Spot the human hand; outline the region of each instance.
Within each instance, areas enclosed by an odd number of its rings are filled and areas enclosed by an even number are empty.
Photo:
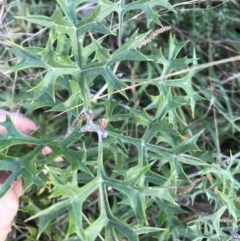
[[[22,185],[22,180],[18,178],[12,185],[12,189],[2,198],[0,198],[0,241],[4,241],[7,237],[8,234],[11,230],[11,224],[17,212],[19,205],[19,198],[23,190]],[[19,131],[25,134],[30,135],[32,131],[37,130],[37,125],[32,121],[21,114],[17,112],[9,112],[4,110],[0,110],[0,122],[4,122],[6,119],[6,115],[9,115],[11,119]],[[11,173],[4,171],[0,171],[0,188]],[[6,134],[7,132],[6,128],[0,125],[0,134]]]
[[[0,198],[0,241],[4,241],[7,237],[8,234],[11,230],[11,225],[14,218],[17,212],[19,205],[19,198],[21,194],[23,189],[22,186],[22,181],[23,180],[19,179],[14,182],[10,191],[2,198]],[[9,173],[4,171],[0,171],[0,188],[2,185],[8,177]]]
[[[2,198],[0,198],[0,241],[4,241],[7,237],[8,234],[11,230],[11,224],[18,210],[19,204],[19,198],[21,194],[23,189],[22,184],[23,184],[21,179],[17,179],[12,185],[12,187],[6,195]],[[39,127],[32,121],[28,118],[24,117],[21,113],[17,112],[10,112],[0,109],[0,122],[4,122],[6,119],[6,115],[8,115],[18,130],[24,134],[29,135]],[[11,173],[4,171],[0,171],[0,188],[6,180]],[[47,146],[42,150],[42,154],[47,155],[51,154],[52,150]],[[7,134],[6,128],[0,125],[0,134]],[[58,157],[55,161],[62,161],[62,157]]]

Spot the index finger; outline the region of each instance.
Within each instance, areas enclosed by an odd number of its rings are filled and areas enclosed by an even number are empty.
[[[4,122],[6,120],[6,116],[9,115],[12,121],[15,125],[18,130],[23,133],[27,135],[30,135],[32,132],[33,131],[37,129],[38,127],[32,120],[22,115],[21,113],[17,112],[11,112],[4,110],[0,109],[0,122]],[[6,134],[7,132],[6,128],[5,127],[0,125],[0,133],[2,134]]]

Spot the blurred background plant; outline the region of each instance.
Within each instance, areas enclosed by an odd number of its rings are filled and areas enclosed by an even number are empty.
[[[237,63],[227,63],[223,65],[215,65],[214,67],[208,68],[196,74],[193,83],[195,88],[205,99],[198,107],[195,113],[197,120],[191,123],[193,130],[200,125],[206,128],[203,138],[203,143],[205,151],[213,151],[216,155],[216,161],[222,161],[229,156],[230,151],[238,153],[239,139],[239,129],[238,125],[239,109],[239,103],[238,99],[239,91],[239,67]],[[173,13],[167,13],[162,15],[160,19],[166,24],[174,26],[176,35],[179,39],[188,40],[195,46],[199,63],[204,63],[224,59],[235,56],[239,54],[239,38],[240,34],[239,29],[239,10],[240,6],[238,1],[189,1],[189,5],[184,1],[173,1],[172,4],[178,9],[177,14]],[[191,51],[185,47],[185,53]]]
[[[25,181],[25,192],[21,200],[21,208],[9,239],[14,240],[206,240],[231,240],[236,233],[239,214],[238,192],[239,166],[239,69],[237,61],[203,68],[198,65],[237,56],[239,52],[239,3],[235,1],[207,1],[203,0],[189,1],[80,1],[63,0],[53,1],[36,0],[18,1],[2,1],[0,16],[1,23],[0,42],[2,51],[0,63],[1,95],[1,108],[9,110],[19,110],[32,118],[41,127],[30,139],[17,133],[9,120],[5,124],[11,137],[0,136],[2,155],[0,169],[6,170],[6,163],[12,163],[7,170],[14,172],[13,179],[22,176]],[[98,133],[79,133],[90,118],[88,109],[93,110],[94,122],[101,133],[106,127],[109,137],[102,140]],[[157,36],[145,45],[141,46],[145,39],[156,30],[161,29],[161,24],[173,28]],[[47,145],[52,148],[54,154],[46,158],[41,155],[41,148]],[[23,145],[29,141],[39,147],[31,152]],[[64,156],[64,162],[59,163],[51,162],[58,156]],[[165,76],[180,70],[187,71],[174,76]],[[50,173],[47,177],[41,173],[44,168]],[[110,123],[101,127],[103,120]],[[19,161],[26,167],[21,169]],[[6,183],[3,190],[9,188]],[[190,68],[199,66],[198,70]]]

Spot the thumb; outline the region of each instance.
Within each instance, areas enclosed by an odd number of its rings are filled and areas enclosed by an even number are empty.
[[[15,182],[14,183],[12,188],[4,197],[0,198],[0,241],[4,241],[6,239],[8,234],[11,230],[11,224],[17,212],[19,205],[19,196],[21,195],[22,189],[22,182],[20,179]],[[1,177],[6,174],[1,173],[0,172]],[[3,185],[1,184],[0,184],[1,187]]]

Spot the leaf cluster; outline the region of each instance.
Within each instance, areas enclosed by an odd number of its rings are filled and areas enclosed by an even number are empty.
[[[32,71],[38,76],[30,81],[18,79],[18,83],[25,91],[14,94],[22,107],[40,123],[40,129],[30,137],[19,132],[9,118],[2,125],[8,130],[8,134],[0,136],[1,147],[0,170],[9,170],[11,174],[1,189],[1,196],[6,193],[15,179],[21,177],[24,181],[25,194],[21,200],[27,204],[21,208],[20,220],[27,219],[28,223],[26,240],[132,240],[199,240],[227,238],[231,232],[231,225],[220,224],[220,220],[226,213],[236,222],[239,216],[237,197],[238,184],[233,169],[238,169],[235,159],[230,157],[226,167],[222,162],[215,164],[213,155],[202,148],[203,153],[196,144],[203,134],[203,128],[189,122],[199,114],[198,103],[203,103],[208,96],[197,90],[193,80],[199,74],[197,70],[198,60],[195,49],[186,41],[179,41],[173,33],[165,33],[168,40],[153,50],[155,40],[139,48],[149,35],[151,26],[161,26],[162,22],[159,12],[167,9],[175,14],[173,6],[166,0],[151,1],[147,0],[113,2],[106,0],[93,1],[75,0],[56,0],[56,6],[50,14],[26,14],[16,17],[16,21],[27,23],[32,27],[36,26],[47,33],[41,44],[25,45],[8,40],[11,52],[19,61],[8,70],[9,76],[24,76]],[[183,195],[194,204],[200,196],[201,202],[210,210],[207,215],[186,224],[179,214],[184,214],[180,187],[185,187],[192,182],[191,178],[202,175],[207,176],[198,183],[193,181],[194,185]],[[46,145],[54,151],[49,157],[45,157],[40,153]],[[35,146],[35,150],[28,150],[23,146],[30,143]],[[54,159],[60,156],[64,158],[64,162],[55,164]],[[184,206],[197,212],[196,207],[190,204]],[[102,126],[102,116],[110,124]],[[186,73],[174,74],[183,69],[188,69]],[[95,7],[90,11],[85,11],[90,5]],[[47,176],[43,174],[43,170],[48,172]],[[143,27],[137,29],[138,24]]]

